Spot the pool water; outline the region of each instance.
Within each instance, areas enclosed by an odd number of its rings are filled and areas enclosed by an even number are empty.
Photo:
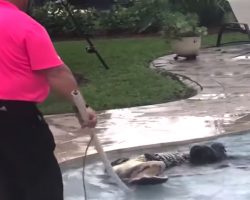
[[[101,200],[99,199],[115,200],[186,200],[250,200],[250,133],[237,135],[222,138],[214,140],[213,141],[224,143],[230,156],[231,155],[238,159],[232,159],[215,164],[196,167],[188,165],[179,166],[166,171],[165,173],[169,176],[169,180],[165,184],[132,187],[132,192],[128,194],[125,194],[116,187],[105,173],[103,169],[103,165],[99,162],[92,164],[86,166],[85,175],[88,200]],[[82,169],[66,170],[63,174],[65,189],[65,200],[84,200],[82,180]],[[178,149],[184,151],[189,149],[190,145],[186,145]]]

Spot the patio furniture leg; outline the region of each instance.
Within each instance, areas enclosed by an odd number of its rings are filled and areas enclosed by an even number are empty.
[[[218,35],[217,40],[216,47],[219,47],[221,45],[221,41],[223,33],[225,30],[227,26],[227,24],[223,24],[225,25],[221,25],[223,26],[221,27],[219,32]]]
[[[248,24],[244,24],[244,27],[248,36],[248,37],[250,41],[250,30]]]

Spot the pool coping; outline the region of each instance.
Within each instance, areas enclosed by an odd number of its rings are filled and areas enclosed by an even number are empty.
[[[127,148],[110,150],[105,152],[106,156],[114,158],[112,160],[110,159],[108,160],[112,161],[119,158],[125,157],[129,157],[131,156],[131,152],[133,152],[133,156],[140,155],[146,152],[149,153],[159,153],[164,152],[161,150],[173,152],[180,146],[183,145],[187,145],[195,143],[203,143],[208,142],[212,140],[229,136],[240,135],[247,134],[245,133],[250,132],[250,129],[246,130],[244,130],[237,132],[231,132],[219,135],[211,136],[200,138],[193,139],[174,142],[170,142],[153,144],[142,146],[131,147]],[[64,171],[70,169],[75,169],[83,166],[84,158],[87,164],[89,164],[98,161],[102,162],[98,152],[94,153],[88,154],[85,156],[81,156],[70,160],[64,161],[60,163],[60,166],[63,172]]]

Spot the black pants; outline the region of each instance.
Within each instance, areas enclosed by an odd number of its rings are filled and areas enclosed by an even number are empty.
[[[61,171],[53,152],[55,148],[54,138],[45,121],[42,115],[33,103],[1,101],[0,99],[0,200],[63,200],[63,187]]]

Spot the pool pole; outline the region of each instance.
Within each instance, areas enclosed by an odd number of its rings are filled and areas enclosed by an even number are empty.
[[[127,186],[119,177],[114,171],[111,165],[109,160],[108,160],[107,156],[102,147],[97,136],[93,130],[93,129],[88,128],[84,128],[87,130],[88,134],[92,136],[95,147],[100,156],[105,167],[108,173],[116,182],[121,189],[125,191],[131,191]],[[71,92],[73,99],[73,100],[76,107],[79,113],[79,116],[77,117],[80,117],[79,121],[85,122],[88,120],[88,116],[86,112],[86,104],[84,99],[79,90],[75,90]]]

